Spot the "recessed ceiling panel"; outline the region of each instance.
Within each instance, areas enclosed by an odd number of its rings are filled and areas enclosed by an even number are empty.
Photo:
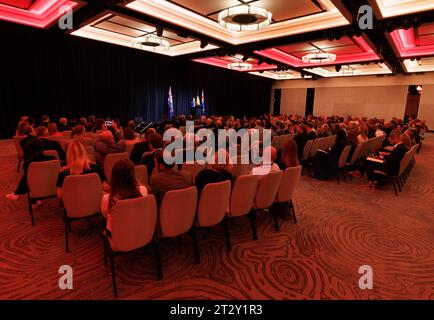
[[[126,7],[168,22],[181,26],[234,45],[270,39],[312,31],[325,29],[350,24],[334,5],[331,0],[299,0],[295,1],[283,0],[253,0],[249,1],[241,0],[173,0],[136,0],[125,4]],[[236,32],[225,29],[217,22],[218,14],[224,9],[243,4],[248,4],[266,9],[273,14],[273,23],[266,28],[253,32]]]
[[[340,64],[348,64],[360,62],[380,60],[379,56],[374,51],[362,37],[343,37],[338,40],[328,41],[330,40],[319,40],[282,46],[254,52],[262,56],[285,64],[297,68],[311,66],[318,66],[324,64],[310,64],[302,61],[303,56],[314,53],[328,53],[336,55],[336,60],[333,62],[325,63],[329,65]]]
[[[382,18],[386,18],[420,12],[434,9],[434,0],[370,0],[370,3],[379,9],[380,14]]]
[[[70,33],[73,35],[124,46],[128,47],[170,56],[175,56],[209,50],[219,48],[209,43],[205,48],[201,48],[201,42],[190,37],[181,37],[170,30],[164,29],[162,37],[158,37],[155,25],[107,10],[99,16],[93,18],[88,21],[79,29]],[[134,46],[133,43],[136,38],[149,36],[154,39],[159,39],[169,42],[169,49],[162,46],[156,47],[150,46]]]
[[[324,77],[348,77],[357,76],[372,75],[391,74],[392,72],[385,64],[381,63],[371,63],[369,64],[356,64],[342,65],[339,70],[334,67],[319,67],[311,69],[303,69],[306,71]]]
[[[202,58],[193,60],[193,61],[214,66],[226,69],[230,69],[229,65],[233,63],[242,63],[248,64],[252,67],[249,69],[237,70],[243,72],[267,70],[272,70],[277,68],[277,66],[273,64],[261,63],[256,59],[254,58],[243,59],[243,55],[236,55],[232,56],[216,57]]]
[[[392,41],[393,46],[397,55],[402,58],[415,57],[434,55],[434,23],[425,24],[416,29],[412,28],[406,29],[408,30],[402,29],[395,30],[388,35]]]

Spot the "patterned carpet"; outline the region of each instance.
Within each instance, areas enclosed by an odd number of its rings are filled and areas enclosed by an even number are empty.
[[[323,182],[303,176],[294,199],[299,223],[284,221],[280,232],[274,231],[270,217],[264,213],[258,220],[258,241],[252,241],[248,219],[242,219],[231,225],[233,251],[227,255],[222,229],[215,227],[209,235],[202,231],[199,235],[202,258],[201,265],[194,264],[190,239],[186,236],[180,244],[175,240],[165,240],[161,245],[164,274],[164,280],[157,281],[152,249],[145,254],[133,254],[118,258],[118,291],[121,299],[434,299],[434,140],[431,134],[425,142],[409,181],[400,196],[396,197],[391,186],[369,191],[365,178],[339,184],[334,180]],[[0,299],[112,299],[110,268],[104,268],[102,243],[92,223],[73,223],[70,254],[65,254],[62,213],[56,200],[47,200],[36,212],[36,227],[31,227],[25,199],[15,202],[7,201],[4,196],[15,188],[19,176],[16,172],[16,158],[12,141],[0,141],[0,168],[2,175],[0,182]],[[74,271],[74,290],[60,290],[58,286],[60,265],[71,265]],[[358,288],[359,266],[366,264],[373,268],[373,290],[362,290]]]

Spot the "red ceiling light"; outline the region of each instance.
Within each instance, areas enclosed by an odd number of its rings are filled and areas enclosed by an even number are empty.
[[[392,32],[390,34],[392,40],[395,48],[396,53],[402,58],[411,57],[423,56],[427,56],[434,55],[434,41],[429,41],[422,39],[419,34],[416,36],[415,30],[412,27],[407,30],[403,29],[399,29]],[[432,31],[434,35],[434,26]]]
[[[11,22],[17,23],[39,28],[47,28],[63,15],[65,11],[79,7],[79,1],[63,0],[42,0],[30,1],[26,0],[22,1],[18,0],[0,0],[0,20],[5,20]]]

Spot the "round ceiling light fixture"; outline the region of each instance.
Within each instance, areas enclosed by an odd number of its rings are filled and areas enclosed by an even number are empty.
[[[316,64],[330,63],[335,61],[336,59],[336,54],[321,52],[317,53],[308,54],[302,57],[302,61],[305,63]]]
[[[247,5],[241,5],[234,7],[228,8],[220,12],[218,17],[218,21],[221,26],[229,30],[238,32],[245,31],[256,31],[265,28],[271,24],[272,20],[272,14],[265,9],[258,7]]]
[[[139,49],[148,50],[158,51],[159,50],[168,50],[170,47],[170,43],[166,40],[162,39],[162,38],[151,35],[147,35],[149,36],[144,36],[136,38],[132,40],[132,46]]]
[[[253,68],[252,64],[244,62],[235,62],[227,65],[228,68],[232,70],[243,71],[247,71],[252,69]]]

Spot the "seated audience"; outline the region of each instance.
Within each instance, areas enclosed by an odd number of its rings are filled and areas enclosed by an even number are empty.
[[[68,121],[67,118],[64,117],[59,119],[59,125],[57,127],[58,131],[61,132],[66,131],[70,131],[71,129],[72,128],[68,125]]]
[[[25,162],[28,157],[28,154],[34,154],[36,148],[42,148],[42,151],[49,150],[53,150],[57,151],[60,160],[64,161],[66,156],[64,151],[58,141],[49,140],[45,137],[48,137],[48,130],[45,126],[41,126],[36,129],[36,139],[30,138],[30,141],[27,142],[23,149]],[[37,140],[43,143],[33,143]]]
[[[71,138],[81,142],[81,144],[85,147],[89,146],[94,147],[96,142],[96,140],[88,137],[86,135],[86,131],[84,126],[82,125],[78,125],[72,130],[71,137]]]
[[[252,176],[253,175],[263,176],[271,172],[275,172],[280,171],[279,165],[275,162],[277,157],[277,151],[274,147],[270,146],[265,149],[263,153],[263,163],[259,166],[253,168],[251,172]],[[265,159],[269,157],[269,159]]]
[[[148,172],[149,175],[152,175],[153,171],[155,167],[155,156],[158,152],[163,150],[163,147],[164,143],[163,139],[159,134],[155,133],[154,134],[150,134],[147,139],[148,147],[149,151],[148,151],[141,155],[140,164],[146,165]]]
[[[392,176],[398,175],[400,167],[400,163],[403,158],[405,154],[408,150],[407,146],[401,141],[406,140],[406,137],[395,132],[391,132],[388,138],[390,144],[393,145],[393,150],[389,153],[382,153],[385,162],[381,164],[377,163],[372,163],[367,161],[367,166],[366,170],[367,172],[368,180],[376,183],[381,184],[385,182],[387,178],[387,175]]]
[[[110,214],[113,207],[117,201],[142,197],[148,195],[148,191],[147,187],[139,185],[135,177],[135,171],[134,164],[128,159],[117,161],[113,167],[111,179],[110,191],[103,196],[101,207],[101,211],[106,220],[106,229],[110,231],[111,222],[111,218]]]
[[[80,141],[77,140],[70,143],[68,147],[66,155],[66,159],[67,165],[60,171],[57,182],[58,194],[60,199],[62,195],[62,189],[64,180],[67,176],[72,175],[77,175],[93,173],[97,173],[100,177],[101,181],[103,182],[105,178],[103,173],[96,164],[90,162],[86,151],[83,145]]]
[[[198,173],[195,179],[195,184],[197,188],[199,193],[202,191],[206,184],[220,182],[228,180],[232,182],[234,181],[234,177],[230,171],[232,167],[229,160],[229,154],[224,149],[220,149],[215,155],[215,164],[209,165],[209,167],[202,170]],[[224,157],[226,163],[219,163],[218,159],[219,157],[219,153],[221,158]]]
[[[53,122],[50,122],[47,127],[49,136],[63,136],[63,134],[57,130],[57,124]]]
[[[183,189],[192,186],[193,184],[191,173],[187,171],[178,170],[175,166],[175,164],[167,164],[164,159],[163,155],[164,151],[160,151],[156,153],[155,160],[155,170],[150,179],[150,188],[152,192],[156,194],[158,201],[161,201],[165,193],[172,190]]]
[[[277,162],[281,170],[284,170],[289,167],[295,167],[299,165],[299,161],[297,149],[298,148],[296,142],[293,140],[289,140],[283,144],[279,161]]]
[[[98,162],[101,168],[103,169],[105,159],[107,154],[114,153],[120,153],[125,151],[125,141],[120,139],[117,143],[111,131],[107,130],[100,133],[100,138],[96,141],[95,145],[95,149],[98,157]]]
[[[48,156],[43,154],[44,149],[45,145],[44,141],[41,139],[34,139],[32,142],[32,147],[28,149],[23,166],[24,173],[15,191],[6,195],[9,200],[14,200],[14,201],[18,200],[20,195],[25,195],[29,191],[27,183],[27,175],[28,169],[30,164],[34,162],[40,162],[52,160],[56,159],[52,156]]]

